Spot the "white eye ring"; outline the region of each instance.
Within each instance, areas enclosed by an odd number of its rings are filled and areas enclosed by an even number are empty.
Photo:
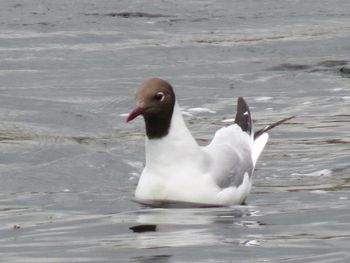
[[[166,95],[162,92],[158,92],[155,96],[156,99],[161,102],[164,100],[165,96]]]

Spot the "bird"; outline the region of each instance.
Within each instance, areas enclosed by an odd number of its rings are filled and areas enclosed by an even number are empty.
[[[126,121],[129,122],[141,115],[145,123],[145,165],[138,182],[135,192],[135,201],[144,205],[154,207],[220,207],[246,204],[245,203],[252,186],[252,179],[255,165],[269,138],[267,131],[295,117],[294,116],[283,119],[254,132],[251,113],[248,105],[242,97],[238,97],[237,110],[234,123],[223,127],[216,131],[214,137],[207,146],[199,146],[187,127],[183,117],[172,86],[168,81],[155,77],[145,80],[136,90],[136,106],[129,114]]]

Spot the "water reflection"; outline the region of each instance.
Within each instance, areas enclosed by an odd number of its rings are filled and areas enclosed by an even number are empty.
[[[170,262],[170,260],[172,256],[170,255],[153,255],[151,256],[146,256],[132,257],[130,260],[131,263],[154,263],[152,262],[159,263],[165,263]]]
[[[253,207],[241,206],[230,208],[191,209],[144,209],[133,213],[129,213],[121,218],[114,218],[118,221],[133,217],[136,224],[131,226],[130,231],[134,233],[119,237],[117,243],[111,241],[115,245],[126,248],[130,247],[145,248],[176,247],[203,246],[207,246],[233,243],[237,245],[247,245],[258,244],[259,242],[255,240],[242,239],[238,236],[234,237],[235,228],[241,229],[244,228],[254,228],[263,227],[265,224],[253,220],[252,215],[257,215],[258,213]],[[226,233],[225,229],[230,232]]]
[[[250,207],[238,206],[234,208],[223,208],[193,209],[149,209],[141,210],[137,212],[137,217],[136,221],[141,224],[154,224],[177,225],[198,225],[223,224],[232,224],[238,219],[249,216],[257,211]]]

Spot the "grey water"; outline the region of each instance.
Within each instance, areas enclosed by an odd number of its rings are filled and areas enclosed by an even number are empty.
[[[181,1],[45,0],[12,1],[2,0],[0,4],[0,262],[286,262],[350,262],[350,2],[346,0],[313,0]],[[153,76],[158,76],[172,82],[190,130],[201,145],[209,142],[215,131],[234,117],[237,96],[243,96],[250,104],[256,128],[292,115],[298,116],[290,122],[271,131],[270,140],[257,164],[252,192],[247,201],[248,205],[225,208],[187,209],[146,208],[132,201],[133,194],[144,163],[144,131],[142,119],[126,124],[125,117],[134,105],[134,90],[144,79]],[[154,225],[151,231],[135,233],[129,228],[138,225]]]

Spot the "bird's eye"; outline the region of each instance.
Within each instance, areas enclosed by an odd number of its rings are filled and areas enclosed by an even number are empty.
[[[155,99],[161,102],[162,101],[164,100],[165,96],[166,95],[162,92],[158,92],[155,96]]]

